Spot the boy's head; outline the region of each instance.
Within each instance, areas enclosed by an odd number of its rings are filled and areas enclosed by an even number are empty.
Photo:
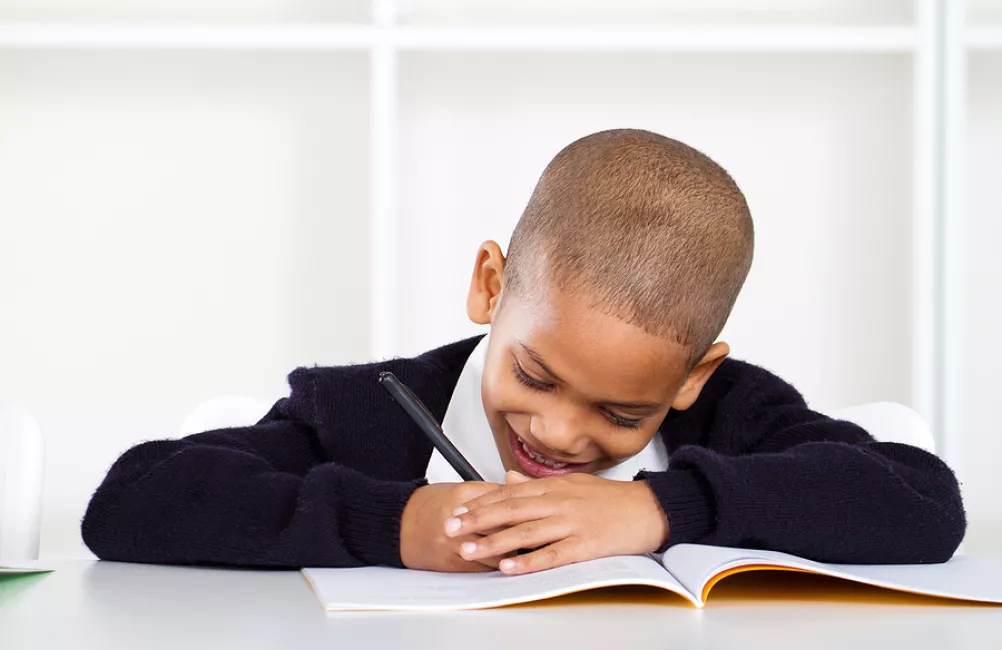
[[[505,467],[537,476],[604,470],[640,452],[651,440],[669,409],[688,409],[730,349],[717,340],[749,270],[753,251],[753,223],[743,195],[728,174],[708,157],[680,142],[641,130],[610,130],[587,136],[565,147],[545,169],[512,236],[506,260],[496,242],[485,242],[478,251],[467,306],[471,320],[492,326],[482,389],[484,406]]]

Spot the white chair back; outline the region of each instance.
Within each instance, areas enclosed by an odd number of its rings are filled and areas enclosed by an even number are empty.
[[[40,427],[35,419],[22,410],[0,404],[0,564],[13,564],[38,559],[39,549],[44,458],[44,449]]]
[[[897,442],[911,445],[935,453],[935,444],[931,431],[919,414],[903,404],[891,402],[877,402],[841,409],[829,413],[830,417],[850,421],[862,427],[880,442]],[[219,428],[245,426],[256,423],[269,410],[271,403],[242,396],[227,395],[211,398],[199,404],[185,420],[181,427],[180,436]]]
[[[903,404],[891,402],[877,402],[837,410],[828,414],[832,417],[853,422],[866,430],[879,442],[892,442],[908,444],[935,453],[935,440],[929,427],[919,414]]]
[[[186,418],[180,428],[179,434],[183,436],[218,429],[251,425],[259,421],[270,409],[271,403],[244,396],[226,395],[210,398],[200,403]]]

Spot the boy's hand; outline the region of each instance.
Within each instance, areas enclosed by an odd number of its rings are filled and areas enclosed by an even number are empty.
[[[454,509],[463,503],[491,493],[502,486],[485,482],[465,482],[427,485],[416,489],[408,501],[402,514],[400,530],[400,558],[406,568],[436,571],[463,572],[496,570],[500,558],[483,555],[474,560],[465,559],[458,554],[461,543],[483,539],[482,534],[466,534],[446,536],[443,523],[451,517]]]
[[[580,473],[534,480],[515,472],[508,472],[506,485],[466,502],[454,512],[456,516],[443,524],[443,531],[454,540],[462,539],[461,556],[470,562],[494,557],[495,561],[518,549],[537,549],[529,553],[501,561],[499,567],[505,574],[521,574],[586,560],[617,555],[638,555],[656,551],[668,538],[668,519],[645,481],[614,481]],[[487,533],[485,537],[475,538],[477,533]]]

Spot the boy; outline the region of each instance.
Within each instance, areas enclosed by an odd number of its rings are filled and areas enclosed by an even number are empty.
[[[592,134],[569,145],[547,166],[512,237],[507,259],[492,240],[478,250],[466,308],[472,321],[490,326],[489,336],[454,343],[416,357],[358,366],[298,368],[289,375],[290,390],[257,425],[204,432],[181,440],[145,442],[122,455],[94,495],[82,525],[84,541],[101,558],[141,562],[267,566],[352,566],[378,564],[431,570],[529,572],[596,557],[654,552],[684,542],[768,548],[832,563],[938,563],[949,559],[964,536],[965,518],[957,481],[948,467],[933,455],[906,445],[876,442],[858,426],[811,412],[795,389],[759,367],[728,359],[728,345],[717,341],[753,259],[753,227],[744,197],[726,172],[704,155],[679,142],[642,130],[616,130]],[[391,370],[420,397],[487,482],[428,484],[425,479],[450,477],[425,437],[377,384],[379,371]]]

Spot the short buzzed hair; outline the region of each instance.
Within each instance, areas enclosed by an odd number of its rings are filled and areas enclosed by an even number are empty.
[[[504,274],[505,291],[524,296],[530,286],[552,286],[576,292],[591,304],[641,327],[650,334],[668,337],[689,348],[689,370],[696,365],[720,334],[748,273],[753,258],[754,238],[752,219],[743,194],[726,171],[707,156],[681,142],[644,130],[620,129],[599,132],[577,140],[560,151],[543,172],[511,238]]]

